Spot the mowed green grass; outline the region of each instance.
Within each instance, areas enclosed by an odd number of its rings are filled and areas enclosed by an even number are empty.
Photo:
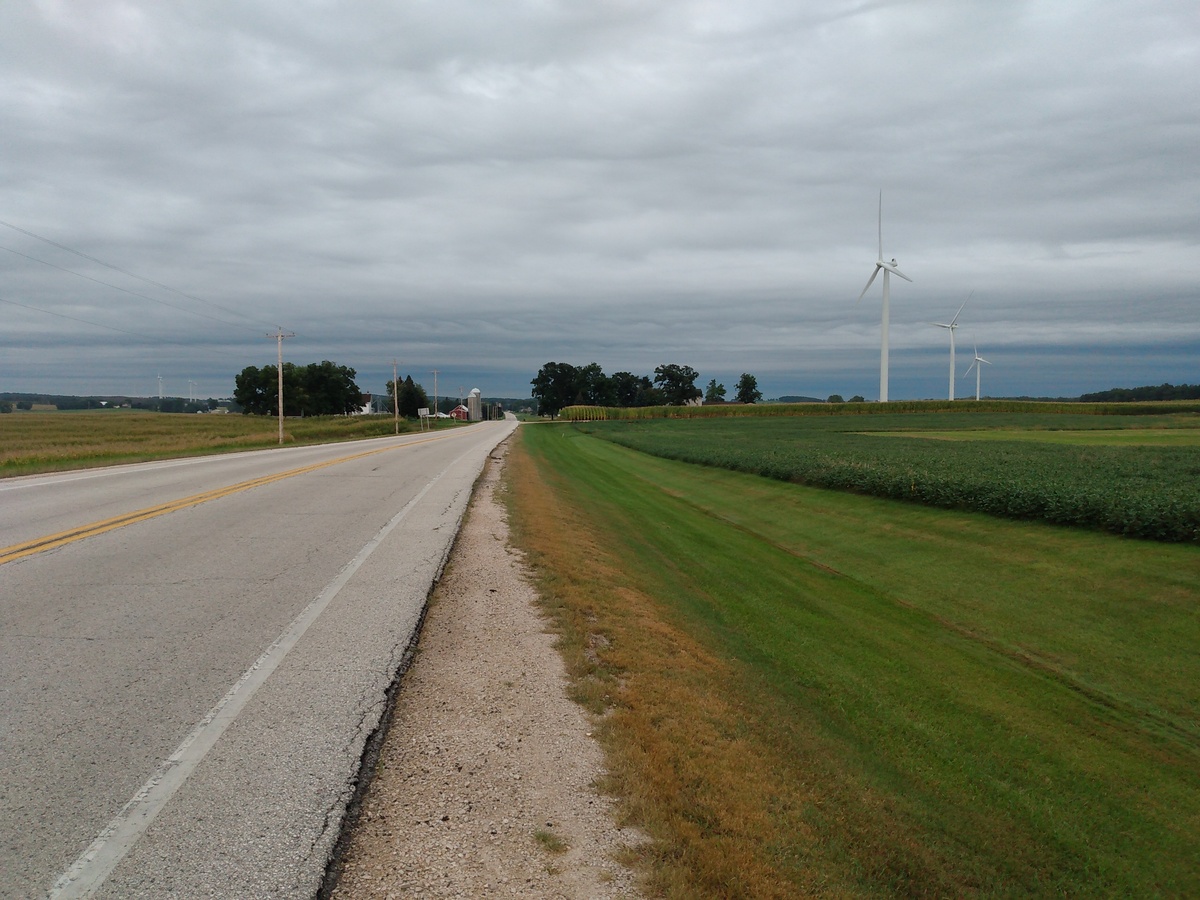
[[[746,771],[769,765],[772,788],[755,799],[768,822],[757,851],[797,894],[951,896],[1200,896],[1200,547],[1134,541],[1103,534],[882,500],[652,457],[564,427],[524,427],[522,441],[600,536],[608,573],[616,559],[621,583],[636,586],[664,619],[697,639],[735,672],[671,715],[705,721],[718,706],[738,715],[713,727],[747,749]],[[718,841],[726,829],[701,786],[690,785],[681,826]],[[755,896],[730,880],[718,890],[726,896]],[[687,854],[666,852],[658,864],[675,866]],[[596,606],[606,587],[595,585],[587,602]],[[690,749],[679,747],[677,764],[683,771]],[[656,836],[670,844],[669,827],[659,824]],[[713,894],[709,883],[690,895]]]
[[[18,412],[0,415],[0,477],[6,477],[164,458],[270,447],[278,444],[278,424],[276,418],[235,414],[164,414],[144,411],[112,410]],[[356,439],[395,433],[393,419],[387,416],[337,416],[285,420],[285,443],[297,444]],[[417,426],[401,420],[401,431],[412,430]]]

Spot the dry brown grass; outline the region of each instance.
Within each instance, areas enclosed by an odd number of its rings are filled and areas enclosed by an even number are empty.
[[[815,839],[788,813],[804,803],[821,803],[819,795],[803,783],[758,728],[750,726],[738,700],[739,673],[673,624],[668,613],[627,579],[620,564],[583,514],[519,446],[508,463],[513,526],[536,571],[545,608],[554,621],[573,684],[574,697],[597,716],[597,733],[606,751],[610,774],[605,787],[620,799],[624,817],[653,837],[633,862],[643,870],[650,893],[668,897],[788,897],[843,893],[825,881],[826,873],[811,871],[797,884],[794,861],[787,876],[781,870],[779,855],[794,857]]]
[[[157,459],[272,447],[278,443],[277,419],[262,416],[173,414],[111,409],[94,411],[24,412],[0,415],[0,477],[32,474]],[[285,420],[285,443],[296,444],[343,440],[392,434],[394,422],[387,416],[337,416]],[[402,420],[402,432],[413,427]]]

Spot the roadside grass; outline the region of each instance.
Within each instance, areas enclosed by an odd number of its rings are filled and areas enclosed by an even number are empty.
[[[126,410],[91,410],[59,412],[28,412],[0,415],[0,477],[7,477],[157,459],[265,448],[278,445],[278,427],[276,418],[238,415],[185,415]],[[393,434],[395,430],[392,416],[330,416],[285,420],[285,444],[294,445],[356,439]],[[400,420],[401,433],[417,430],[418,424]]]
[[[561,837],[546,829],[541,828],[535,830],[533,836],[538,845],[550,853],[559,854],[566,852],[570,847]]]
[[[514,535],[534,563],[544,604],[556,624],[577,699],[595,713],[611,771],[609,783],[628,817],[655,839],[637,851],[653,892],[668,897],[1127,895],[1200,895],[1200,550],[816,489],[655,458],[558,426],[524,426],[508,466]]]

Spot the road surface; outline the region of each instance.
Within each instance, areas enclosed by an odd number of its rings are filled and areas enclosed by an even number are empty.
[[[387,689],[414,634],[428,591],[443,567],[473,484],[490,450],[516,427],[512,420],[420,435],[139,465],[0,481],[0,897],[308,897],[318,890],[354,785],[365,741],[380,721]]]

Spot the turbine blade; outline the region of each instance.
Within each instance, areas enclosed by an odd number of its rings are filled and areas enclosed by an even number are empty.
[[[956,323],[958,318],[966,304],[971,298],[973,291],[968,295],[968,297],[959,308],[952,320],[952,324]]]
[[[863,290],[859,295],[858,300],[861,300],[862,298],[872,285],[881,268],[878,264],[876,266],[871,275]]]
[[[951,328],[954,326],[947,324],[932,322],[928,323],[937,327],[947,328]]]
[[[985,359],[984,360],[982,357],[978,358],[978,362],[979,362],[990,365],[991,363]]]
[[[890,271],[894,274],[903,279],[911,283],[912,283],[912,279],[902,273],[896,268],[892,266],[889,266]]]

